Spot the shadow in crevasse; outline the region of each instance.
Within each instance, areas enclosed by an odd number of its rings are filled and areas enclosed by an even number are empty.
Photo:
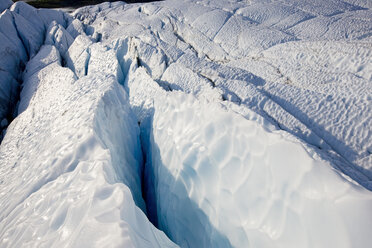
[[[143,152],[145,155],[145,165],[142,183],[143,183],[143,197],[146,203],[148,217],[155,226],[166,233],[170,239],[182,247],[232,247],[226,236],[213,227],[208,217],[204,212],[193,200],[189,198],[188,193],[182,180],[173,176],[162,161],[161,153],[158,146],[154,140],[152,129],[153,109],[150,109],[150,116],[141,123],[141,140]]]

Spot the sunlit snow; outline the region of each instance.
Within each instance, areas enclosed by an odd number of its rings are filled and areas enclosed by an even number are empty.
[[[367,0],[285,0],[277,1],[199,0],[168,0],[159,2],[130,4],[115,2],[83,7],[70,14],[60,10],[36,9],[25,3],[0,0],[0,139],[0,247],[292,247],[369,247],[372,240],[372,2]]]

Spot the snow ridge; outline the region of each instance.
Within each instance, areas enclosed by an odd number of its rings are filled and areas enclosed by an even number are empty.
[[[110,63],[104,71],[100,57],[104,54],[108,61],[116,61],[115,53],[109,53],[101,44],[91,45],[92,56],[88,62],[87,74],[78,79],[75,72],[63,66],[68,58],[72,61],[68,51],[74,40],[62,25],[52,21],[47,31],[45,43],[37,54],[28,62],[23,75],[23,82],[17,118],[10,124],[0,148],[0,162],[1,166],[0,181],[4,186],[0,196],[0,204],[2,211],[0,215],[0,245],[6,247],[20,247],[24,246],[39,247],[64,246],[73,247],[123,246],[128,247],[177,247],[163,233],[156,229],[146,217],[146,207],[141,193],[142,154],[137,123],[129,104],[127,94],[117,80],[124,80],[119,65],[114,72]],[[36,228],[32,223],[38,223]]]
[[[16,115],[16,104],[19,98],[20,86],[23,79],[22,72],[28,60],[34,57],[44,42],[45,32],[47,28],[52,21],[56,21],[65,26],[69,17],[61,11],[41,9],[36,9],[29,5],[21,1],[14,3],[9,0],[5,0],[1,2],[0,9],[0,36],[1,40],[0,49],[0,104],[0,120],[1,124],[0,129],[1,132],[0,141],[4,135],[3,131],[6,127],[8,122],[12,120]]]

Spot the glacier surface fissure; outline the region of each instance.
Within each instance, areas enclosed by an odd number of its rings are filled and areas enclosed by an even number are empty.
[[[371,242],[372,173],[371,168],[371,53],[371,6],[364,0],[328,1],[248,1],[169,0],[144,4],[108,3],[80,8],[70,15],[54,10],[37,10],[24,3],[18,3],[0,8],[11,8],[0,15],[0,35],[5,37],[0,50],[5,57],[0,59],[0,114],[10,111],[4,105],[16,104],[6,96],[17,94],[15,88],[20,72],[23,80],[17,116],[9,125],[0,148],[0,246],[69,247],[299,247],[367,247]]]

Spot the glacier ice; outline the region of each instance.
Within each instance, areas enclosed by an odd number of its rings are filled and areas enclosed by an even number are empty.
[[[118,82],[122,84],[124,80],[124,76],[120,65],[117,59],[116,54],[113,49],[108,48],[110,47],[105,47],[98,43],[96,43],[89,46],[89,51],[90,56],[87,71],[88,75],[93,74],[97,72],[103,72],[107,74],[112,74],[117,78]]]
[[[157,222],[179,246],[192,247],[226,247],[226,239],[230,242],[232,247],[312,247],[329,245],[339,247],[363,247],[368,241],[371,234],[368,227],[371,220],[369,214],[372,204],[372,195],[366,190],[349,182],[323,161],[307,151],[302,144],[283,132],[270,132],[255,122],[247,120],[232,112],[224,111],[217,104],[197,102],[193,97],[178,93],[155,101],[155,111],[150,134],[150,168],[149,177],[154,181],[149,187],[154,187],[155,197],[152,201],[157,211]],[[175,217],[174,212],[183,214]],[[360,231],[355,231],[355,225]]]
[[[0,243],[4,246],[22,246],[27,245],[43,247],[58,246],[80,247],[84,246],[99,247],[107,245],[133,247],[175,247],[164,234],[156,230],[148,220],[143,212],[145,208],[140,192],[141,149],[139,141],[138,127],[131,111],[126,93],[117,82],[115,76],[96,73],[77,81],[74,75],[69,69],[61,67],[58,63],[52,63],[37,72],[39,80],[36,91],[28,93],[33,95],[27,108],[10,124],[0,149],[1,172],[0,179],[5,187],[0,196],[2,212],[1,211]],[[34,87],[35,80],[25,81],[27,89]],[[30,229],[30,223],[39,223]],[[28,98],[21,98],[21,107],[23,103]],[[21,141],[14,138],[22,135]],[[18,238],[17,233],[22,233],[22,238]]]
[[[68,22],[70,18],[64,12],[60,10],[48,9],[38,9],[38,14],[43,22],[44,24],[45,29],[46,29],[50,26],[48,25],[54,21],[55,21],[60,25],[64,27],[66,27]]]
[[[14,106],[11,105],[16,101],[17,97],[17,93],[19,86],[19,84],[17,80],[9,73],[5,71],[0,70],[0,79],[1,77],[0,86],[0,115],[1,121],[6,120],[6,117],[10,114],[9,112],[13,111]],[[3,129],[5,125],[0,127]]]
[[[202,97],[210,99],[218,100],[222,99],[221,92],[217,91],[218,90],[213,89],[213,84],[208,80],[195,73],[191,70],[182,66],[182,65],[177,63],[173,63],[167,68],[162,76],[161,80],[167,86],[173,90],[179,90],[187,93],[191,93],[199,98]]]
[[[68,67],[75,72],[75,73],[79,78],[83,76],[87,75],[87,70],[90,57],[90,52],[89,47],[92,43],[93,45],[93,40],[89,37],[84,34],[77,36],[76,38],[69,48],[68,52],[66,55],[66,62]]]
[[[45,32],[45,26],[43,21],[38,13],[37,9],[26,3],[22,1],[18,1],[11,6],[10,10],[14,13],[16,13],[22,16],[27,22],[31,24],[32,28],[36,30],[37,33],[43,37]]]
[[[372,166],[371,141],[371,53],[371,5],[367,0],[323,1],[300,1],[170,0],[143,4],[109,3],[83,7],[69,14],[59,10],[36,9],[24,3],[14,3],[3,0],[0,5],[0,53],[0,129],[6,128],[0,150],[0,247],[30,246],[37,247],[63,246],[188,247],[368,247],[371,242]],[[17,108],[19,114],[14,120],[10,117]]]
[[[82,34],[85,34],[84,27],[82,23],[79,20],[75,19],[71,22],[71,23],[66,29],[75,40],[76,38],[76,37]]]
[[[0,15],[0,36],[1,40],[0,47],[1,58],[0,59],[0,68],[2,76],[0,79],[1,95],[0,103],[1,107],[0,112],[0,120],[8,119],[7,123],[16,115],[17,103],[19,96],[19,87],[23,79],[23,71],[28,60],[32,58],[37,53],[44,42],[46,28],[48,27],[50,22],[55,21],[65,26],[68,19],[62,11],[37,9],[23,2],[12,3],[12,1],[7,1],[3,0],[1,3],[2,8],[10,8],[4,10]],[[5,126],[0,126],[2,131]]]
[[[19,72],[23,62],[21,59],[21,54],[22,50],[18,47],[2,33],[0,33],[0,38],[2,41],[0,48],[1,59],[0,60],[0,67],[2,71],[5,71],[11,74],[14,78],[18,79],[19,77]]]
[[[20,95],[21,100],[18,106],[18,114],[19,114],[26,110],[26,109],[38,88],[40,82],[40,78],[45,78],[47,74],[51,73],[51,68],[57,67],[57,68],[61,66],[61,59],[59,51],[54,46],[48,45],[43,45],[37,55],[32,59],[28,62],[23,75],[23,85]],[[42,69],[47,68],[44,70]]]
[[[69,32],[66,31],[64,27],[54,21],[49,25],[45,39],[45,44],[53,45],[57,48],[61,55],[64,59],[66,58],[66,54],[69,48],[74,41],[73,37],[71,36]]]
[[[44,39],[44,30],[41,34],[39,30],[38,30],[29,22],[23,16],[13,12],[14,21],[19,35],[22,41],[27,52],[29,58],[32,58],[37,52],[43,43]]]
[[[51,64],[58,61],[61,66],[61,60],[59,50],[55,47],[56,46],[44,44],[40,49],[36,56],[35,56],[29,61],[28,62],[25,69],[23,73],[23,81],[27,81],[28,78],[50,64]],[[24,83],[24,86],[27,86],[27,83]]]
[[[26,63],[27,59],[27,54],[25,49],[19,36],[18,35],[17,30],[14,23],[13,17],[10,11],[6,9],[0,16],[0,32],[10,41],[17,47],[17,52],[19,55],[19,59],[24,63]],[[4,39],[2,43],[6,45],[6,39]]]
[[[0,3],[0,13],[7,9],[13,4],[12,0],[2,0]]]

